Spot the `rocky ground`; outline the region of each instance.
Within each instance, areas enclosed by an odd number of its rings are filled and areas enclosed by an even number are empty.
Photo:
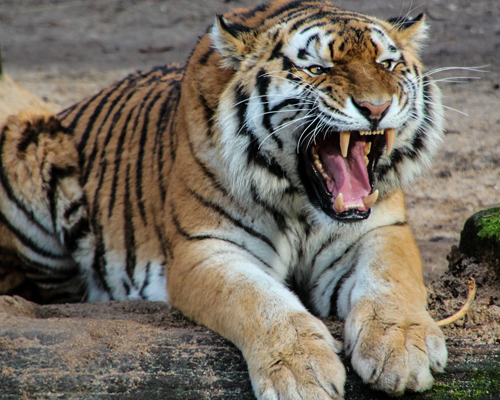
[[[381,17],[387,17],[425,12],[431,28],[423,58],[429,70],[453,69],[432,74],[436,80],[443,80],[444,104],[448,106],[445,143],[432,171],[407,191],[409,216],[424,257],[428,282],[442,273],[446,265],[445,257],[452,245],[458,243],[460,231],[467,217],[477,210],[500,204],[500,149],[498,136],[500,117],[498,110],[500,95],[500,4],[497,0],[428,0],[385,1],[340,0],[335,3],[343,7]],[[185,62],[197,39],[213,21],[214,15],[236,7],[257,4],[258,0],[147,0],[142,1],[122,0],[3,0],[0,4],[0,46],[5,70],[23,86],[62,109],[133,71],[174,61]]]
[[[462,391],[471,398],[498,399],[499,387],[473,381],[477,378],[499,383],[500,289],[489,264],[481,264],[453,252],[450,271],[446,257],[452,246],[458,244],[464,221],[476,211],[500,205],[500,3],[496,0],[423,0],[387,1],[338,0],[337,5],[381,17],[426,12],[432,30],[423,58],[443,90],[444,104],[448,107],[445,140],[432,170],[406,191],[409,217],[424,259],[426,280],[430,285],[430,308],[437,320],[457,310],[464,300],[466,280],[470,274],[478,278],[478,301],[465,320],[444,329],[449,341],[451,360],[449,374],[441,377],[430,399],[447,398],[449,393]],[[235,349],[203,328],[196,327],[162,305],[129,303],[96,305],[39,306],[12,298],[2,298],[0,306],[0,398],[17,399],[24,393],[26,398],[133,398],[146,389],[150,398],[250,398],[247,376],[241,358]],[[0,44],[4,70],[22,86],[51,104],[54,109],[62,109],[131,72],[172,61],[184,62],[198,37],[213,20],[214,15],[238,6],[257,4],[250,0],[139,0],[3,0],[0,4]],[[355,398],[357,378],[351,373],[348,388],[349,398]],[[176,378],[176,372],[190,370],[186,383]],[[334,320],[327,322],[338,336],[342,326]],[[168,354],[180,357],[179,364],[169,364]],[[374,399],[379,395],[368,392],[358,398]],[[42,377],[52,373],[57,378],[48,383]],[[2,363],[9,354],[16,363]],[[188,387],[190,383],[201,390],[195,393]],[[480,394],[472,390],[478,385],[483,388]],[[476,377],[474,368],[485,372]],[[452,375],[455,387],[448,387]],[[28,96],[20,89],[20,98]]]

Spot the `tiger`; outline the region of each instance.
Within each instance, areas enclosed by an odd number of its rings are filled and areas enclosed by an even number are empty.
[[[272,0],[267,3],[218,15],[195,47],[185,65],[171,64],[137,72],[56,115],[38,110],[27,110],[9,118],[0,136],[0,251],[4,257],[16,257],[15,269],[56,299],[66,293],[89,302],[130,299],[168,302],[188,318],[211,329],[233,342],[244,355],[256,399],[343,399],[346,374],[340,355],[342,351],[365,383],[391,395],[428,390],[433,384],[433,373],[443,371],[448,359],[444,336],[427,311],[421,257],[407,222],[403,189],[428,170],[442,140],[444,115],[440,92],[420,61],[420,52],[428,31],[424,16],[381,19],[338,8],[326,0]],[[321,318],[332,315],[345,320],[344,343],[334,339]]]

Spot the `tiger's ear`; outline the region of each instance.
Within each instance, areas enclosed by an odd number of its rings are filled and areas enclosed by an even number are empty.
[[[401,46],[412,49],[417,52],[419,52],[422,46],[423,41],[428,37],[428,30],[429,28],[425,21],[425,15],[422,13],[413,19],[405,17],[392,18],[388,22],[392,24],[396,30],[395,34]]]
[[[251,29],[238,23],[233,23],[224,18],[222,15],[218,15],[212,28],[210,34],[214,46],[222,56],[224,58],[226,66],[237,68],[245,55],[249,53],[251,40],[254,36]]]

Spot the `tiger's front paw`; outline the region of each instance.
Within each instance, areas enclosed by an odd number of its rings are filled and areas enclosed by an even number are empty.
[[[352,365],[364,381],[376,389],[384,391],[392,395],[401,395],[406,390],[419,392],[431,388],[433,381],[431,371],[440,372],[444,369],[447,359],[447,352],[444,337],[440,329],[425,310],[419,313],[408,314],[385,310],[379,310],[372,304],[358,305],[350,313],[346,321],[346,353],[351,356]]]
[[[323,323],[310,315],[302,313],[291,319],[291,325],[277,327],[269,335],[270,341],[256,351],[246,354],[250,374],[255,394],[259,400],[337,400],[343,398],[345,375],[345,369],[337,354],[341,349],[342,345],[332,337]]]

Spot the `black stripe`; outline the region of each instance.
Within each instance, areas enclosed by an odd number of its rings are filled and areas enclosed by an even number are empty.
[[[195,152],[191,141],[188,140],[189,149],[194,160],[203,173],[212,183],[215,188],[221,192],[225,196],[228,198],[229,194],[219,181],[215,174],[198,158]]]
[[[238,122],[239,121],[238,125],[240,128],[237,133],[237,134],[245,136],[249,136],[248,128],[246,124],[246,113],[248,105],[248,96],[244,92],[242,85],[238,85],[235,90],[235,106],[237,109]]]
[[[289,71],[296,67],[295,66],[291,60],[286,56],[284,54],[282,58],[283,70],[288,71]],[[293,73],[292,75],[293,79],[289,77],[291,76],[290,75],[291,74],[287,75],[287,79],[294,81],[300,81],[300,79],[296,77],[293,77]]]
[[[286,107],[291,105],[295,106],[296,105],[300,105],[302,101],[299,99],[293,98],[289,98],[291,99],[287,99],[279,103],[272,107],[271,112],[275,112],[280,110]]]
[[[119,173],[122,158],[121,157],[126,136],[128,132],[128,127],[131,120],[133,114],[137,106],[136,105],[130,110],[128,114],[120,135],[118,138],[115,152],[114,163],[115,166],[113,176],[111,187],[110,199],[108,209],[108,218],[111,218],[114,207],[115,202],[118,183]]]
[[[297,56],[299,59],[306,60],[308,55],[309,56],[310,56],[309,52],[305,49],[304,50],[303,48],[298,51]]]
[[[143,196],[143,190],[142,186],[143,180],[143,164],[144,160],[145,148],[147,142],[148,134],[149,116],[156,102],[160,99],[162,95],[162,91],[159,91],[153,98],[147,106],[144,111],[144,117],[142,125],[141,133],[139,141],[139,150],[136,162],[136,176],[135,185],[137,201],[139,209],[139,212],[142,218],[144,225],[147,225],[146,213]]]
[[[88,218],[80,218],[77,223],[73,225],[70,229],[64,232],[64,245],[71,253],[75,252],[78,248],[78,241],[84,237],[91,233],[90,227],[90,223]]]
[[[134,120],[134,127],[130,130],[128,129],[128,125],[131,119],[136,106],[135,106],[130,110],[123,128],[117,142],[117,146],[115,151],[114,162],[115,165],[111,190],[112,188],[108,210],[108,215],[110,218],[113,212],[116,195],[116,191],[118,186],[119,170],[121,165],[123,148],[127,134],[127,133],[131,132],[130,142],[137,131],[138,124],[147,101],[152,93],[156,88],[154,85],[141,100],[140,106]],[[148,81],[141,86],[147,85],[148,83],[157,78],[151,73],[156,71],[156,69],[149,74]],[[110,130],[114,127],[111,124]],[[104,161],[104,157],[102,161]]]
[[[257,75],[256,84],[260,98],[260,101],[263,107],[264,111],[262,118],[262,122],[265,128],[269,133],[271,138],[277,145],[280,150],[284,149],[283,148],[283,143],[280,138],[279,138],[274,135],[274,130],[271,123],[271,118],[273,114],[269,113],[269,110],[267,94],[270,83],[270,79],[265,70],[261,69]]]
[[[145,274],[145,278],[139,291],[139,294],[142,299],[146,299],[144,292],[149,285],[150,281],[150,277],[151,269],[150,263],[149,261],[146,265],[145,270],[146,268]]]
[[[323,242],[322,246],[320,248],[316,253],[313,258],[311,262],[312,267],[314,268],[316,263],[317,259],[323,251],[336,241],[339,240],[339,236],[331,236],[327,241]],[[344,251],[343,255],[334,260],[327,269],[331,267],[334,264],[341,258],[342,258],[345,253]],[[347,252],[350,248],[350,247],[346,250]]]
[[[278,253],[272,241],[266,236],[256,231],[251,227],[246,225],[236,218],[228,214],[221,206],[201,197],[199,194],[188,188],[188,191],[195,199],[206,207],[216,212],[222,216],[227,219],[236,226],[242,229],[249,234],[257,238],[268,245],[275,253]]]
[[[106,252],[105,245],[103,239],[103,229],[101,225],[96,222],[93,225],[95,234],[96,242],[92,267],[92,269],[96,274],[98,281],[93,281],[98,285],[99,289],[103,290],[109,295],[111,300],[114,299],[112,294],[111,289],[107,282],[106,278],[108,274],[106,266],[106,260],[105,256]]]
[[[285,279],[285,285],[293,292],[298,296],[301,302],[306,308],[310,313],[315,313],[316,309],[314,306],[311,296],[312,296],[312,292],[310,282],[308,282],[303,279],[295,273],[289,270],[289,275]]]
[[[47,249],[38,246],[32,239],[28,237],[14,226],[9,221],[4,214],[0,213],[0,221],[12,232],[23,245],[29,248],[33,251],[44,257],[57,260],[60,260],[68,258],[68,253],[57,254]]]
[[[63,216],[65,220],[69,220],[70,217],[83,206],[85,206],[85,198],[81,198],[70,203],[70,205],[68,206],[64,212]]]
[[[355,266],[359,258],[354,257],[354,261],[348,269],[344,273],[344,274],[337,283],[330,299],[330,309],[328,314],[333,316],[338,316],[338,308],[337,304],[340,290],[347,279],[352,276],[355,270]],[[338,275],[335,276],[338,277]],[[332,265],[333,267],[333,262]]]
[[[318,22],[311,25],[303,29],[300,33],[301,34],[303,34],[310,30],[314,28],[321,27],[327,25],[327,22],[323,21],[322,22]],[[302,21],[298,21],[291,27],[290,32],[292,32],[299,28],[302,25],[310,22],[310,21],[309,17],[307,20]]]
[[[247,108],[248,96],[245,95],[241,86],[238,86],[235,91],[236,104],[240,130],[239,128],[238,134],[249,137],[249,143],[247,147],[247,162],[250,164],[254,163],[266,169],[271,173],[281,179],[286,178],[286,175],[284,171],[274,158],[269,159],[261,153],[257,139],[248,129],[245,121],[245,117]]]
[[[83,172],[82,182],[87,182],[97,156],[97,154],[101,149],[101,161],[106,155],[106,146],[111,139],[115,126],[119,120],[121,112],[126,105],[128,100],[133,96],[134,92],[129,86],[122,90],[110,104],[105,116],[104,116],[100,125],[95,131],[96,132],[93,146],[91,151],[87,158],[87,163]],[[99,139],[102,133],[105,124],[109,123],[109,127],[103,145],[99,145]],[[120,103],[121,102],[120,106],[116,112],[114,112],[116,106]],[[113,112],[112,122],[110,121],[110,117]],[[128,90],[128,93],[124,100],[124,96]]]
[[[75,166],[70,166],[65,168],[61,168],[53,165],[50,171],[49,187],[47,191],[47,196],[49,204],[50,213],[52,220],[54,231],[56,231],[58,217],[56,208],[57,204],[56,196],[57,188],[58,184],[63,180],[70,177],[75,177],[78,172]]]
[[[135,229],[133,219],[133,212],[132,203],[130,197],[130,164],[127,164],[126,172],[123,218],[124,218],[124,231],[126,255],[126,272],[131,281],[133,282],[134,271],[137,263],[136,252]]]
[[[41,222],[37,220],[35,215],[30,211],[25,206],[16,195],[13,189],[7,176],[5,168],[3,162],[3,157],[0,156],[0,181],[8,197],[25,216],[28,220],[38,227],[40,230],[49,235],[54,234],[48,230]],[[6,141],[5,129],[4,127],[4,132],[1,136],[0,141],[0,155],[4,154],[4,149]]]
[[[120,99],[126,89],[133,88],[138,81],[146,77],[150,79],[154,79],[154,73],[159,69],[154,69],[146,72],[139,72],[130,75],[114,85],[102,91],[95,96],[88,102],[82,108],[79,114],[72,122],[69,130],[74,131],[78,120],[94,99],[98,96],[102,96],[97,106],[94,108],[89,120],[85,126],[85,130],[80,140],[78,147],[78,153],[82,156],[91,132],[95,123],[103,108],[108,104],[108,98],[120,91],[123,92],[116,96]],[[104,122],[106,122],[108,118],[104,118]],[[150,81],[147,81],[142,84],[146,84]],[[82,157],[82,163],[85,161]]]
[[[155,232],[160,243],[162,250],[163,255],[168,261],[169,256],[171,256],[173,250],[168,236],[166,237],[164,233],[164,226],[157,223],[154,224],[155,230]]]
[[[206,99],[201,92],[198,97],[199,100],[202,105],[204,114],[204,118],[207,124],[207,135],[210,137],[214,136],[213,135],[213,120],[214,110],[210,108]]]
[[[59,120],[55,116],[51,116],[47,119],[43,118],[39,118],[32,122],[26,127],[22,133],[22,139],[18,142],[17,148],[20,153],[24,153],[29,145],[33,143],[37,146],[40,135],[47,135],[51,138],[53,138],[59,134],[59,133],[68,134],[68,129],[62,126]]]
[[[240,129],[237,134],[249,137],[249,143],[247,149],[247,160],[249,164],[253,163],[267,169],[271,173],[281,179],[286,178],[286,173],[276,161],[273,157],[269,158],[263,155],[260,151],[257,138],[249,131],[245,122],[245,118],[247,107],[248,97],[243,91],[243,87],[238,86],[235,91],[235,97],[238,117]]]
[[[77,110],[76,109],[77,115],[73,116],[69,125],[68,128],[73,134],[75,128],[78,123],[80,119],[85,113],[86,109],[90,107],[94,102],[96,100],[104,93],[105,90],[100,91],[90,98],[83,103],[78,103],[72,107],[75,108],[78,106],[82,106]],[[63,123],[65,122],[65,119],[70,116],[64,111],[58,114],[58,115]]]
[[[18,254],[21,261],[23,273],[24,272],[31,275],[45,276],[49,278],[61,279],[63,281],[78,275],[80,271],[78,266],[71,257],[67,259],[69,263],[62,266],[58,266],[43,264],[39,262],[33,260],[29,258],[23,254]]]
[[[262,201],[260,198],[256,188],[252,182],[250,189],[251,189],[252,197],[253,201],[260,206],[270,214],[271,214],[274,220],[279,231],[283,233],[288,229],[287,223],[285,218],[281,212],[266,202]]]
[[[42,132],[38,129],[34,129],[36,128],[30,123],[24,130],[22,133],[22,138],[18,143],[17,148],[18,152],[23,153],[24,153],[29,145],[32,144],[38,145],[38,142],[39,136]],[[4,133],[5,135],[5,130]]]
[[[58,116],[60,120],[64,120],[66,118],[73,112],[77,109],[77,107],[81,105],[81,103],[76,103],[60,112],[56,115]],[[96,96],[95,94],[94,98]]]
[[[129,296],[131,291],[131,287],[129,283],[124,279],[122,279],[122,285],[125,291],[125,293],[127,297]]]
[[[169,124],[173,118],[172,114],[177,112],[176,108],[178,101],[180,83],[174,80],[168,81],[168,87],[165,91],[166,96],[160,109],[158,114],[158,118],[155,135],[153,152],[153,156],[156,160],[156,164],[159,176],[164,178],[157,179],[163,205],[165,202],[168,184],[168,180],[164,171],[165,162],[164,159],[164,148],[166,144],[165,137]]]
[[[270,5],[269,3],[266,3],[259,5],[243,13],[238,13],[238,17],[244,20],[249,19],[253,17],[258,13],[267,11]]]
[[[199,62],[201,65],[205,65],[210,57],[214,52],[214,48],[212,47],[210,47],[208,51],[201,57],[200,56]]]
[[[173,210],[173,206],[174,205],[170,204],[172,221],[178,233],[186,239],[190,241],[216,240],[222,241],[234,245],[249,254],[256,259],[265,266],[271,270],[273,269],[269,264],[253,253],[248,249],[242,245],[229,239],[219,237],[210,235],[192,235],[187,232],[181,225],[179,221],[177,216]]]
[[[93,110],[86,125],[85,124],[85,129],[78,145],[78,153],[82,156],[91,132],[94,125],[103,108],[108,104],[108,100],[111,95],[115,93],[117,88],[113,87],[107,89],[107,93],[102,91],[100,94],[104,94],[97,105]],[[74,132],[77,123],[80,118],[91,103],[90,100],[81,110],[79,115],[73,120],[69,127],[70,130]],[[83,157],[81,162],[84,162]],[[122,81],[122,85],[123,83],[126,81]]]
[[[272,157],[269,158],[260,151],[258,142],[256,138],[252,136],[249,141],[247,148],[247,162],[250,164],[254,164],[261,167],[265,169],[270,173],[275,176],[279,179],[287,179],[286,173],[276,160]]]
[[[91,219],[95,236],[95,244],[94,261],[92,267],[93,270],[96,274],[99,281],[96,282],[100,287],[103,290],[113,299],[111,290],[106,280],[107,275],[106,249],[103,237],[103,227],[99,224],[97,216],[99,215],[99,197],[107,167],[107,162],[105,159],[100,167],[99,181],[95,192],[93,198]]]
[[[176,130],[172,127],[174,127],[177,116],[177,111],[180,100],[180,95],[181,83],[179,83],[179,88],[177,93],[178,93],[176,100],[175,105],[172,109],[176,111],[172,113],[172,116],[169,123],[170,129],[168,130],[170,134],[169,143],[170,141],[170,150],[171,162],[174,163],[172,162],[176,159],[177,147],[177,139],[175,134]]]
[[[281,40],[279,40],[274,47],[270,57],[269,57],[268,61],[281,58],[283,55],[282,51],[283,43]]]
[[[287,21],[294,17],[293,16],[306,10],[307,5],[301,0],[297,0],[286,4],[276,10],[272,13],[266,16],[267,21],[276,17],[281,17],[278,19]],[[281,15],[287,13],[289,15]]]
[[[312,41],[314,41],[318,42],[320,39],[318,34],[314,34],[308,38],[307,42],[306,47],[310,47],[309,46]]]

